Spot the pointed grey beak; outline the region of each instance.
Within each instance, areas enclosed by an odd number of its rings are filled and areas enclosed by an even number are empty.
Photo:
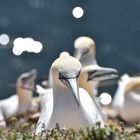
[[[97,70],[92,71],[88,72],[88,81],[92,80],[97,81],[101,81],[114,79],[118,77],[118,73],[116,69],[110,68],[99,67]]]
[[[65,79],[67,87],[71,90],[75,100],[79,107],[80,100],[79,93],[79,89],[77,83],[77,79],[75,78],[71,78],[69,79]],[[64,82],[63,81],[63,83],[64,83]]]
[[[32,76],[35,77],[37,76],[37,71],[34,69],[30,71],[29,75],[32,77]]]

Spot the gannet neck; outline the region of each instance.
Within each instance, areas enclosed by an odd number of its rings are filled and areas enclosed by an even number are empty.
[[[34,87],[35,81],[35,77],[36,79],[37,74],[36,70],[33,70],[27,73],[22,74],[18,79],[17,82],[17,88],[16,90],[18,97],[19,106],[18,113],[22,113],[28,111],[31,106],[32,97],[33,91],[28,89],[33,89]]]
[[[20,88],[21,84],[18,83],[17,92],[19,104],[18,114],[19,113],[25,112],[28,108],[29,109],[31,105],[32,95],[32,91],[27,90],[29,89],[23,89],[21,86]]]

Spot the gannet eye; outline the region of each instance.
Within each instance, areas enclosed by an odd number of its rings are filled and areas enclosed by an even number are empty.
[[[61,73],[59,73],[59,79],[62,80],[63,79],[64,80],[68,79]]]

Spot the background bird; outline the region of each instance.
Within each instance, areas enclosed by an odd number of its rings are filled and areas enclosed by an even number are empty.
[[[124,121],[129,122],[129,123],[136,122],[140,121],[140,116],[138,112],[140,111],[139,107],[140,105],[140,77],[129,77],[128,75],[124,75],[121,79],[118,84],[119,84],[115,97],[113,102],[113,106],[117,109],[119,115]],[[118,100],[118,104],[117,102]]]
[[[35,81],[37,74],[36,70],[32,70],[32,71],[25,73],[22,74],[18,77],[16,85],[16,92],[17,94],[5,99],[1,100],[0,103],[0,107],[5,117],[8,118],[12,116],[14,116],[18,114],[24,113],[31,109],[32,104],[32,100],[33,90],[30,90],[34,88]]]

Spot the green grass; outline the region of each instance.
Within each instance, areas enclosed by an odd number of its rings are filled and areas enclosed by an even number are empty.
[[[97,123],[95,127],[91,128],[81,128],[78,130],[77,131],[73,129],[60,129],[60,127],[57,123],[55,128],[50,130],[44,131],[39,135],[41,136],[35,136],[34,132],[35,128],[35,125],[29,122],[20,122],[19,124],[19,120],[17,118],[13,117],[9,120],[8,127],[6,128],[0,127],[0,140],[47,140],[45,139],[50,140],[136,140],[140,139],[140,124],[134,125],[132,129],[128,131],[124,129],[123,123],[121,123],[119,127],[117,127],[111,124],[102,128],[100,125],[100,123]]]

